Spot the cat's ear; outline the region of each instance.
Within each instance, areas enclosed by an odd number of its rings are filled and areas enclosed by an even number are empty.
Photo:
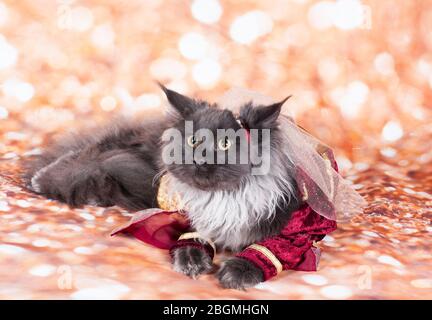
[[[157,83],[164,92],[169,102],[173,108],[174,108],[184,117],[194,112],[198,109],[199,105],[194,99],[188,97],[167,88],[163,85],[161,83]]]
[[[276,123],[281,111],[283,105],[291,96],[291,95],[276,103],[267,106],[263,106],[253,107],[251,102],[243,107],[240,112],[240,120],[247,126],[252,129],[272,128]]]

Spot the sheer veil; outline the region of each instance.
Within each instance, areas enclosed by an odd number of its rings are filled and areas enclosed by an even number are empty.
[[[292,118],[282,114],[279,118],[280,127],[283,133],[285,142],[283,146],[289,154],[296,169],[297,175],[295,179],[301,189],[302,193],[308,195],[305,200],[314,211],[327,218],[333,220],[344,221],[348,220],[355,215],[361,213],[366,205],[366,202],[335,169],[333,154],[330,148],[320,141],[295,124]],[[233,88],[225,93],[218,102],[221,107],[229,109],[237,113],[240,106],[249,102],[258,105],[262,104],[266,105],[276,102],[271,98],[256,92],[240,88]]]

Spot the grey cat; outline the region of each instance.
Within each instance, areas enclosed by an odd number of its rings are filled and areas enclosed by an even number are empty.
[[[36,193],[64,202],[75,208],[89,203],[100,206],[117,205],[132,211],[158,207],[157,194],[161,175],[166,176],[170,190],[179,191],[188,211],[192,226],[203,236],[213,240],[218,247],[236,252],[255,242],[279,233],[295,210],[302,204],[297,186],[293,178],[293,168],[289,155],[283,148],[285,137],[280,127],[280,111],[284,101],[266,106],[249,103],[242,106],[237,118],[232,112],[206,102],[190,98],[161,86],[174,112],[163,118],[133,123],[123,121],[99,131],[94,131],[63,140],[47,150],[32,163],[27,175],[29,187]],[[161,158],[162,149],[167,144],[160,139],[167,128],[176,128],[184,135],[184,121],[192,121],[195,130],[206,128],[216,133],[216,129],[270,129],[271,169],[267,175],[251,175],[251,164],[212,164],[201,161],[188,164],[165,164]],[[263,281],[263,273],[257,266],[245,259],[235,257],[224,261],[217,274],[220,284],[226,288],[242,289],[253,286]],[[172,255],[174,269],[194,278],[200,274],[210,272],[214,268],[211,257],[203,250],[189,247],[180,247]],[[215,157],[226,151],[214,148]],[[182,143],[182,151],[192,147],[186,143]],[[183,136],[183,142],[189,138]]]

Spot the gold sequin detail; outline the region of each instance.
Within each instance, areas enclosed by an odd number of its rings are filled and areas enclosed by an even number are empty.
[[[168,192],[168,179],[165,175],[161,177],[158,191],[157,200],[160,208],[164,210],[172,211],[173,210],[177,210],[181,209],[180,206],[180,197],[178,193],[176,192],[174,193]]]

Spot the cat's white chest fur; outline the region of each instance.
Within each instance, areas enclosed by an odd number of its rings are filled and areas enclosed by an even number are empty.
[[[181,201],[181,205],[187,212],[192,225],[200,235],[215,242],[220,247],[238,251],[257,240],[253,231],[259,221],[272,218],[275,212],[275,208],[278,202],[283,195],[280,191],[280,185],[272,176],[255,176],[244,182],[239,190],[233,191],[204,191],[190,186],[171,176],[168,180],[169,190],[175,190],[179,193]]]

